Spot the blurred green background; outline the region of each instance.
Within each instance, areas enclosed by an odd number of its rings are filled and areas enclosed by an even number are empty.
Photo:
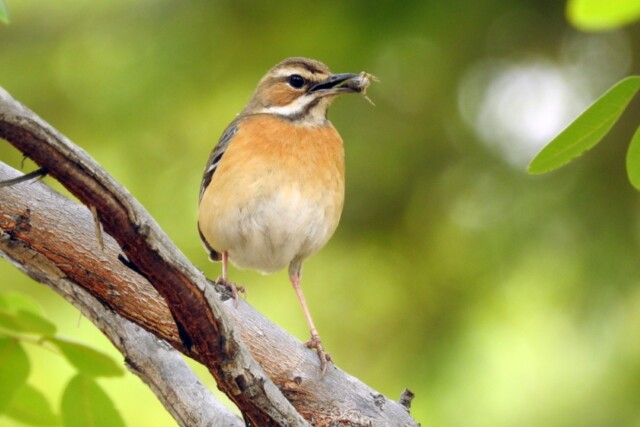
[[[603,144],[562,170],[546,176],[527,176],[525,166],[535,153],[605,89],[627,74],[639,72],[640,25],[595,34],[581,33],[568,25],[562,1],[519,0],[385,1],[265,2],[89,0],[9,1],[12,25],[0,27],[0,85],[87,151],[136,196],[187,256],[211,277],[219,275],[219,266],[208,263],[195,228],[198,189],[205,160],[222,131],[248,100],[260,76],[275,63],[289,56],[307,56],[324,61],[336,72],[369,71],[382,80],[368,90],[375,108],[358,96],[341,97],[330,110],[330,118],[345,140],[347,167],[346,205],[338,231],[326,248],[304,265],[303,285],[320,332],[337,365],[395,400],[406,386],[416,393],[412,413],[423,426],[640,426],[640,202],[624,173],[624,152],[640,116],[640,102],[636,100]],[[231,269],[231,278],[247,287],[249,303],[302,340],[307,338],[306,324],[284,272],[269,276]],[[94,345],[122,360],[101,335],[51,290],[29,280],[5,261],[0,261],[0,291],[23,291],[38,299],[65,336]],[[130,426],[173,426],[174,422],[137,377],[101,380]],[[72,372],[62,359],[38,348],[29,348],[34,367],[29,382],[46,391],[56,408]],[[6,143],[0,145],[0,160],[19,168],[21,155]],[[20,425],[2,417],[2,426]]]

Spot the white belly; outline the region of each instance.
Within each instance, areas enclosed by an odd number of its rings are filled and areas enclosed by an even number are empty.
[[[218,230],[220,241],[227,247],[230,261],[238,267],[255,269],[264,273],[268,273],[283,269],[294,260],[301,261],[316,252],[326,244],[337,226],[337,219],[331,219],[335,206],[320,202],[327,194],[316,194],[310,197],[308,191],[304,198],[299,188],[292,185],[287,188],[280,188],[279,192],[251,201],[248,205],[238,206],[230,217],[230,223]]]

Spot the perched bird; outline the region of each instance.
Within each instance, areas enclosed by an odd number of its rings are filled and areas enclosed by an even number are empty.
[[[364,93],[372,76],[363,72],[359,74],[332,74],[326,64],[308,58],[289,58],[274,66],[260,81],[249,103],[225,130],[210,156],[205,168],[199,198],[198,229],[203,243],[212,261],[222,261],[222,274],[218,281],[236,289],[228,280],[227,269],[229,260],[239,268],[249,268],[270,274],[288,266],[290,279],[304,312],[311,334],[307,346],[317,351],[323,373],[331,358],[324,350],[300,286],[302,262],[322,248],[333,234],[341,216],[344,198],[344,155],[342,139],[327,117],[328,108],[337,95],[344,93]]]

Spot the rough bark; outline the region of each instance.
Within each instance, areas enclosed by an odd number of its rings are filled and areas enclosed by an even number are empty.
[[[13,231],[0,233],[0,254],[22,271],[37,281],[48,285],[77,308],[108,337],[116,348],[121,352],[129,370],[140,377],[156,395],[181,427],[240,427],[244,425],[241,419],[222,405],[199,380],[177,351],[171,348],[166,341],[161,340],[136,324],[122,317],[104,305],[101,301],[75,282],[57,266],[61,265],[46,256],[53,253],[48,249],[39,251],[14,234],[29,224],[30,219],[22,214],[6,215],[6,208],[0,216],[3,231],[8,227]],[[18,172],[0,163],[0,180]],[[64,209],[72,215],[74,209],[86,211],[81,205],[71,204]],[[50,196],[62,198],[48,189],[37,189],[51,192]],[[54,201],[45,197],[42,201]],[[54,231],[66,231],[62,228]]]
[[[57,194],[40,182],[23,183],[0,189],[0,227],[2,234],[1,250],[25,271],[31,271],[30,261],[42,256],[63,275],[65,281],[86,290],[104,306],[167,342],[177,350],[203,363],[215,378],[219,388],[237,404],[247,422],[256,425],[337,425],[417,426],[403,406],[386,398],[333,365],[321,377],[316,355],[293,337],[263,317],[242,300],[236,303],[224,299],[172,243],[138,202],[83,151],[0,89],[0,135],[41,166],[45,168],[85,205],[94,207],[106,233],[104,250],[100,249],[94,231],[93,218],[89,209]],[[1,168],[0,179],[12,178],[17,173]],[[117,257],[124,254],[130,265],[126,265]],[[39,280],[46,281],[47,276],[31,275]],[[19,256],[28,252],[32,257]]]

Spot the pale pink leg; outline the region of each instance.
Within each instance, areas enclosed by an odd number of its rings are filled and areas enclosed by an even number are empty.
[[[216,283],[223,285],[230,290],[232,299],[234,299],[237,307],[237,296],[238,292],[246,293],[245,289],[241,286],[237,286],[233,283],[228,280],[228,252],[224,251],[221,255],[222,269],[222,273],[220,277],[216,281]]]
[[[309,348],[316,350],[320,360],[320,364],[322,375],[326,371],[327,363],[331,361],[331,356],[324,351],[320,337],[315,326],[309,310],[300,284],[301,272],[301,266],[295,266],[292,264],[289,269],[290,279],[301,305],[311,333],[311,339],[304,344]]]
[[[222,260],[221,259],[222,265],[222,281],[227,282],[228,278],[228,252],[224,251],[221,256]]]

